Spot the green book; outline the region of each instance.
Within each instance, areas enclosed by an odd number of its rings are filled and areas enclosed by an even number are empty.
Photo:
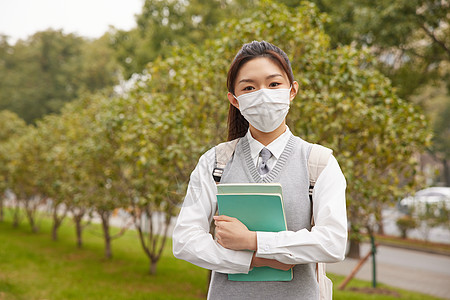
[[[277,194],[282,195],[282,188],[281,184],[277,183],[268,183],[264,184],[258,183],[250,183],[246,184],[217,184],[217,190],[218,190],[217,194],[243,194],[241,193],[250,194],[254,193],[267,194]]]
[[[255,231],[278,232],[287,229],[281,192],[281,185],[277,184],[219,184],[217,197],[218,203],[219,214],[234,217],[238,219],[247,226],[248,230]],[[288,281],[292,280],[293,276],[292,270],[285,271],[266,267],[255,267],[247,274],[228,274],[228,279],[232,281]]]

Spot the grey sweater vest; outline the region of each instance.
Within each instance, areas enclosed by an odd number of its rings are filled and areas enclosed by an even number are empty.
[[[289,140],[283,152],[272,170],[262,179],[257,170],[251,157],[249,144],[247,138],[241,138],[236,147],[234,155],[225,169],[220,183],[252,183],[256,182],[273,183],[281,183],[282,187],[286,219],[288,230],[295,231],[306,228],[310,231],[311,209],[308,193],[309,181],[307,167],[307,161],[312,145],[293,135]],[[221,299],[318,299],[319,291],[315,273],[315,263],[295,265],[293,280],[288,282],[243,282],[229,281],[226,274],[213,272],[209,290],[208,299],[214,300]]]

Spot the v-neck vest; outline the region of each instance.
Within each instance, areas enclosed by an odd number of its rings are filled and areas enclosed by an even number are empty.
[[[273,168],[262,178],[251,157],[250,148],[247,138],[241,138],[236,146],[235,152],[232,158],[225,168],[222,178],[221,183],[280,183],[282,187],[283,198],[287,227],[291,231],[297,231],[305,228],[310,230],[311,208],[308,194],[309,180],[307,166],[307,161],[312,145],[295,136],[291,136],[285,148]],[[315,274],[315,264],[303,264],[295,266],[293,280],[288,282],[243,282],[229,281],[226,274],[214,272],[211,281],[208,298],[213,300],[220,299],[318,299],[318,286]]]

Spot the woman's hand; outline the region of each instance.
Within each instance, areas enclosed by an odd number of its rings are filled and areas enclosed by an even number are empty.
[[[257,248],[257,241],[256,232],[250,231],[248,229],[244,224],[237,219],[232,217],[222,215],[220,216],[214,216],[215,224],[216,228],[215,235],[218,243],[224,247],[233,250],[251,250],[255,251]]]
[[[215,235],[218,243],[226,248],[234,250],[250,250],[257,251],[257,237],[256,232],[250,231],[248,229],[244,224],[237,219],[232,217],[222,215],[220,216],[214,216],[216,231]],[[277,269],[284,270],[288,270],[294,267],[296,265],[286,264],[282,263],[276,260],[255,257],[254,253],[251,264],[251,267],[259,267],[266,266]]]
[[[276,260],[271,259],[259,258],[255,256],[255,253],[252,258],[251,267],[260,267],[267,266],[276,269],[278,269],[286,271],[293,268],[296,265],[292,264],[285,264],[280,262]]]

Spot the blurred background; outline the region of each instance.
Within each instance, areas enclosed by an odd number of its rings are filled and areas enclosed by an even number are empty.
[[[28,1],[0,1],[0,299],[125,299],[193,299],[206,297],[207,272],[172,257],[170,237],[172,226],[182,204],[190,174],[202,153],[226,139],[226,121],[228,109],[226,74],[233,57],[244,43],[256,40],[266,40],[280,47],[289,56],[300,91],[291,106],[287,121],[292,132],[305,140],[332,148],[347,179],[347,207],[350,231],[347,260],[331,267],[336,299],[366,299],[368,292],[378,300],[397,296],[412,299],[430,299],[434,298],[377,285],[375,251],[379,258],[379,281],[397,287],[449,298],[450,262],[450,2],[442,0],[352,1],[311,0],[249,1],[238,0]],[[352,280],[353,288],[337,288],[352,271],[358,272],[357,262],[373,252],[370,276],[360,272],[362,281]],[[396,264],[408,255],[398,249],[438,255],[430,257],[413,256],[400,265]],[[384,270],[403,270],[397,283]],[[430,259],[424,266],[412,263]],[[416,278],[406,277],[415,272]]]

